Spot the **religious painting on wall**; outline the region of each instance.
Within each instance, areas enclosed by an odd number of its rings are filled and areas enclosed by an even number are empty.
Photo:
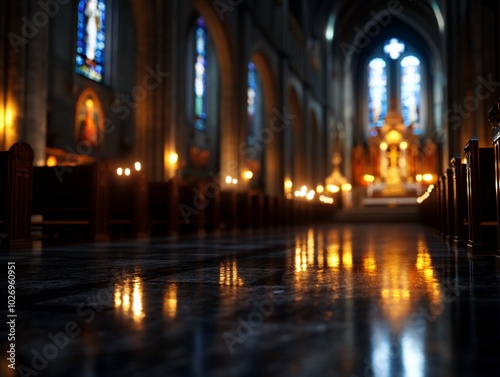
[[[97,96],[91,89],[87,89],[82,94],[77,101],[76,114],[76,143],[84,143],[87,147],[96,148],[102,147],[104,140],[104,119],[101,106]]]
[[[102,82],[103,75],[105,44],[106,0],[79,0],[78,5],[77,38],[76,55],[76,72],[88,78],[97,82]]]

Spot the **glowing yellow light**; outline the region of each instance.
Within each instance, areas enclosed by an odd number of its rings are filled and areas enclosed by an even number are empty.
[[[174,152],[172,153],[170,153],[169,158],[169,163],[172,165],[176,165],[178,161],[178,154]]]
[[[307,194],[306,199],[310,201],[311,200],[313,200],[315,195],[315,191],[314,190],[310,190]]]
[[[352,251],[348,244],[346,243],[344,252],[343,253],[342,258],[342,262],[343,266],[347,269],[351,269],[353,266],[353,260]]]
[[[424,174],[423,176],[423,180],[426,182],[431,182],[433,179],[433,175],[428,173],[429,174]]]
[[[363,258],[363,266],[366,271],[370,272],[374,272],[377,268],[376,261],[372,254]]]
[[[402,138],[402,134],[395,130],[391,130],[387,135],[386,140],[391,143],[396,144],[400,142]]]
[[[416,174],[416,180],[417,182],[421,182],[423,179],[423,178],[422,174],[418,174],[417,176]]]
[[[233,180],[232,178],[232,184],[235,185],[239,182],[238,181],[235,177]]]
[[[387,151],[388,146],[386,142],[382,142],[380,145],[380,149],[385,151],[386,149]]]
[[[5,122],[5,126],[8,128],[12,127],[13,121],[15,116],[14,111],[12,108],[13,107],[8,106],[5,112],[4,116]]]
[[[367,174],[365,175],[364,176],[364,181],[369,183],[373,183],[375,179],[376,178],[372,175]]]
[[[352,185],[347,183],[342,185],[342,190],[348,192],[352,190]]]
[[[324,187],[322,185],[318,185],[316,189],[316,192],[321,194],[322,193],[324,192]]]
[[[128,168],[127,167],[124,171],[124,172],[126,176],[130,176],[131,172],[132,171]]]
[[[139,162],[135,162],[134,167],[136,171],[140,171],[142,167],[141,163]]]
[[[328,267],[332,267],[335,268],[339,267],[340,263],[339,250],[339,246],[337,245],[329,245],[327,249],[327,263]]]
[[[247,170],[245,171],[244,171],[242,175],[243,175],[243,178],[247,180],[251,180],[253,177],[253,172],[249,171],[251,170]]]
[[[118,286],[115,286],[114,299],[114,304],[117,308],[122,306],[122,299],[121,292]]]
[[[226,286],[243,286],[245,281],[239,276],[238,271],[236,259],[232,261],[227,261],[221,264],[219,270],[219,284]]]
[[[177,297],[177,287],[175,284],[171,284],[166,291],[164,295],[164,299],[163,308],[165,314],[170,318],[175,318],[177,313],[178,300]]]
[[[117,171],[117,175],[121,176],[122,174],[123,176],[123,169],[122,168],[118,168]]]
[[[129,289],[128,285],[124,287],[124,292],[122,298],[122,305],[123,311],[127,312],[129,311],[131,302],[130,301]]]
[[[291,190],[293,186],[293,184],[291,180],[286,180],[284,184],[284,185],[287,190]]]
[[[464,164],[467,164],[467,159],[465,156],[462,160],[463,165]]]
[[[338,186],[334,185],[328,185],[327,188],[327,190],[333,193],[337,193],[341,190],[340,189]]]
[[[404,141],[400,143],[400,149],[402,150],[406,150],[408,146],[408,143]]]
[[[133,291],[132,316],[134,320],[134,321],[139,322],[143,319],[145,315],[143,311],[141,281],[137,278],[136,278],[133,285],[134,287]]]
[[[49,167],[53,167],[57,165],[57,160],[55,156],[49,156],[47,159],[46,165]]]
[[[225,179],[225,181],[227,184],[231,184],[233,179],[232,178],[231,176],[227,176]]]

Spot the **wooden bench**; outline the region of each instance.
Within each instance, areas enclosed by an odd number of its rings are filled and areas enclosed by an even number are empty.
[[[448,241],[454,238],[455,227],[453,197],[453,172],[451,168],[447,168],[442,176],[439,177],[438,185],[440,197],[440,227],[441,235]]]
[[[200,189],[206,201],[206,205],[202,208],[203,214],[203,219],[204,227],[206,231],[215,232],[219,232],[221,225],[221,192],[220,187],[214,180],[207,181],[201,182]]]
[[[258,192],[249,192],[249,203],[250,207],[249,216],[249,222],[251,227],[255,229],[259,229],[264,227],[264,217],[268,215],[264,213],[264,195]]]
[[[151,231],[152,235],[177,235],[179,231],[179,183],[178,179],[174,178],[164,182],[150,182],[148,186],[149,204],[149,212]]]
[[[468,229],[469,223],[468,218],[467,195],[467,175],[466,164],[462,163],[461,157],[458,156],[451,159],[450,164],[452,172],[453,188],[452,187],[453,213],[454,219],[453,242],[461,246],[465,245],[468,239]]]
[[[498,245],[497,252],[497,256],[500,257],[500,128],[497,122],[494,122],[495,126],[494,128],[493,145],[494,150],[495,170],[495,177],[496,185],[495,183],[496,193],[497,219],[499,224],[497,228],[497,239]],[[500,260],[497,259],[497,264],[500,268]],[[500,100],[497,106],[500,106]]]
[[[447,224],[446,219],[447,221],[446,210],[446,195],[445,197],[446,189],[446,185],[445,187],[446,181],[444,175],[440,175],[438,179],[436,186],[437,193],[438,197],[438,211],[437,215],[438,219],[438,232],[441,237],[446,237],[447,229]]]
[[[209,200],[203,195],[203,187],[201,182],[192,183],[192,184],[185,182],[180,182],[178,187],[179,193],[178,215],[179,229],[181,233],[205,233],[205,207],[209,204]]]
[[[77,236],[87,238],[94,241],[109,241],[108,225],[109,215],[109,177],[107,164],[103,163],[74,166],[33,167],[33,207],[32,212],[34,216],[31,227],[40,228],[43,233],[48,233],[52,236],[71,237]]]
[[[467,198],[469,225],[469,235],[467,243],[467,251],[470,256],[479,255],[486,255],[496,253],[498,249],[498,245],[496,201],[494,153],[493,148],[479,148],[478,139],[470,139],[464,148],[467,160]]]
[[[252,223],[251,218],[252,210],[251,205],[252,205],[250,193],[246,192],[236,192],[237,214],[237,229],[246,229],[251,227]]]
[[[237,199],[237,195],[236,191],[232,190],[225,190],[220,192],[220,228],[223,230],[232,230],[236,229],[238,220]]]
[[[31,248],[31,224],[33,173],[33,150],[27,143],[17,143],[12,146],[9,151],[0,152],[0,248],[8,249]]]
[[[275,223],[277,227],[283,227],[285,224],[285,204],[286,198],[281,196],[276,196],[278,197],[274,197],[274,211]]]
[[[268,195],[263,195],[263,208],[262,206],[263,214],[262,225],[267,228],[273,227],[277,227],[277,220],[275,208],[276,202],[276,198],[272,196]]]
[[[150,232],[149,228],[148,194],[148,183],[145,174],[140,171],[132,171],[130,175],[119,175],[111,170],[109,179],[110,189],[110,200],[109,227],[113,235],[128,236],[141,239],[148,239]]]

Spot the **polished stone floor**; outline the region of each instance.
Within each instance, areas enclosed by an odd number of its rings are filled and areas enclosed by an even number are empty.
[[[35,250],[3,253],[0,258],[6,278],[7,262],[16,262],[16,365],[19,376],[81,377],[245,376],[344,376],[349,377],[500,376],[500,279],[491,258],[469,260],[463,250],[449,247],[435,235],[418,224],[369,224],[343,225],[336,224],[304,228],[161,240],[116,242],[109,244],[42,247]],[[8,351],[7,327],[3,325],[0,342],[2,356]],[[2,376],[15,376],[4,355],[0,363]],[[3,300],[3,313],[7,313],[7,300]]]

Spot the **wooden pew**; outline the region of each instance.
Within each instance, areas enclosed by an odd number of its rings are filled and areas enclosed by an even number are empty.
[[[458,156],[451,159],[450,165],[452,170],[453,188],[453,209],[454,221],[453,242],[459,245],[465,245],[468,239],[468,229],[469,223],[468,218],[467,195],[467,178],[466,164],[462,163],[461,157]]]
[[[263,195],[263,208],[262,206],[263,213],[262,226],[266,227],[267,228],[275,227],[277,226],[277,222],[275,208],[275,197],[268,195]]]
[[[445,194],[446,192],[445,179],[444,174],[438,177],[437,185],[438,201],[438,229],[439,235],[445,238],[447,231],[447,224],[446,219],[447,221],[446,210],[446,198]]]
[[[206,201],[206,205],[202,209],[204,212],[203,216],[204,220],[204,226],[206,231],[215,232],[219,232],[221,225],[221,193],[220,186],[214,181],[210,180],[210,181],[201,182],[200,188],[203,195]]]
[[[497,218],[498,225],[497,228],[497,243],[498,241],[497,255],[500,259],[500,128],[497,124],[494,128],[493,146],[494,150],[495,169],[496,193]],[[500,261],[497,257],[497,265],[500,269]],[[498,105],[500,108],[500,101]]]
[[[205,233],[205,207],[209,204],[208,199],[204,197],[202,183],[198,182],[191,184],[184,182],[180,182],[178,187],[179,191],[179,209],[178,213],[179,231],[182,233]]]
[[[223,190],[220,195],[220,228],[223,230],[232,230],[236,229],[238,220],[237,199],[237,195],[236,191],[232,190]]]
[[[242,229],[246,229],[252,226],[251,218],[252,209],[251,206],[251,198],[249,192],[236,192],[237,214],[237,228]]]
[[[250,207],[249,218],[250,226],[255,229],[259,229],[264,227],[264,195],[258,192],[248,192],[249,197]]]
[[[276,226],[279,227],[283,227],[285,224],[285,204],[286,198],[281,196],[278,196],[274,198],[275,203],[274,208],[274,214],[276,221]]]
[[[469,235],[467,243],[467,251],[470,256],[479,255],[486,255],[496,253],[498,249],[497,221],[496,204],[494,153],[493,148],[479,148],[478,139],[470,139],[465,146],[465,150],[467,161],[467,198],[469,225]]]
[[[115,171],[110,171],[109,184],[110,182],[110,203],[109,224],[112,234],[118,234],[141,239],[145,239],[149,238],[150,233],[148,203],[148,183],[145,174],[140,171],[132,171],[130,175],[118,175]]]
[[[108,225],[109,217],[109,179],[108,168],[105,163],[96,163],[92,164],[75,166],[33,167],[33,215],[41,215],[41,219],[32,220],[32,227],[40,227],[43,232],[68,237],[79,236],[95,241],[109,241]]]
[[[0,248],[7,249],[31,248],[31,224],[33,173],[33,150],[27,143],[17,143],[12,146],[9,151],[0,152]]]
[[[446,229],[445,236],[447,241],[452,241],[455,236],[455,217],[453,196],[453,172],[450,166],[446,170],[444,174],[444,178],[445,194],[444,192],[445,203]]]
[[[149,206],[149,212],[151,231],[152,235],[177,235],[179,232],[179,180],[175,178],[165,182],[150,182],[148,186]]]

